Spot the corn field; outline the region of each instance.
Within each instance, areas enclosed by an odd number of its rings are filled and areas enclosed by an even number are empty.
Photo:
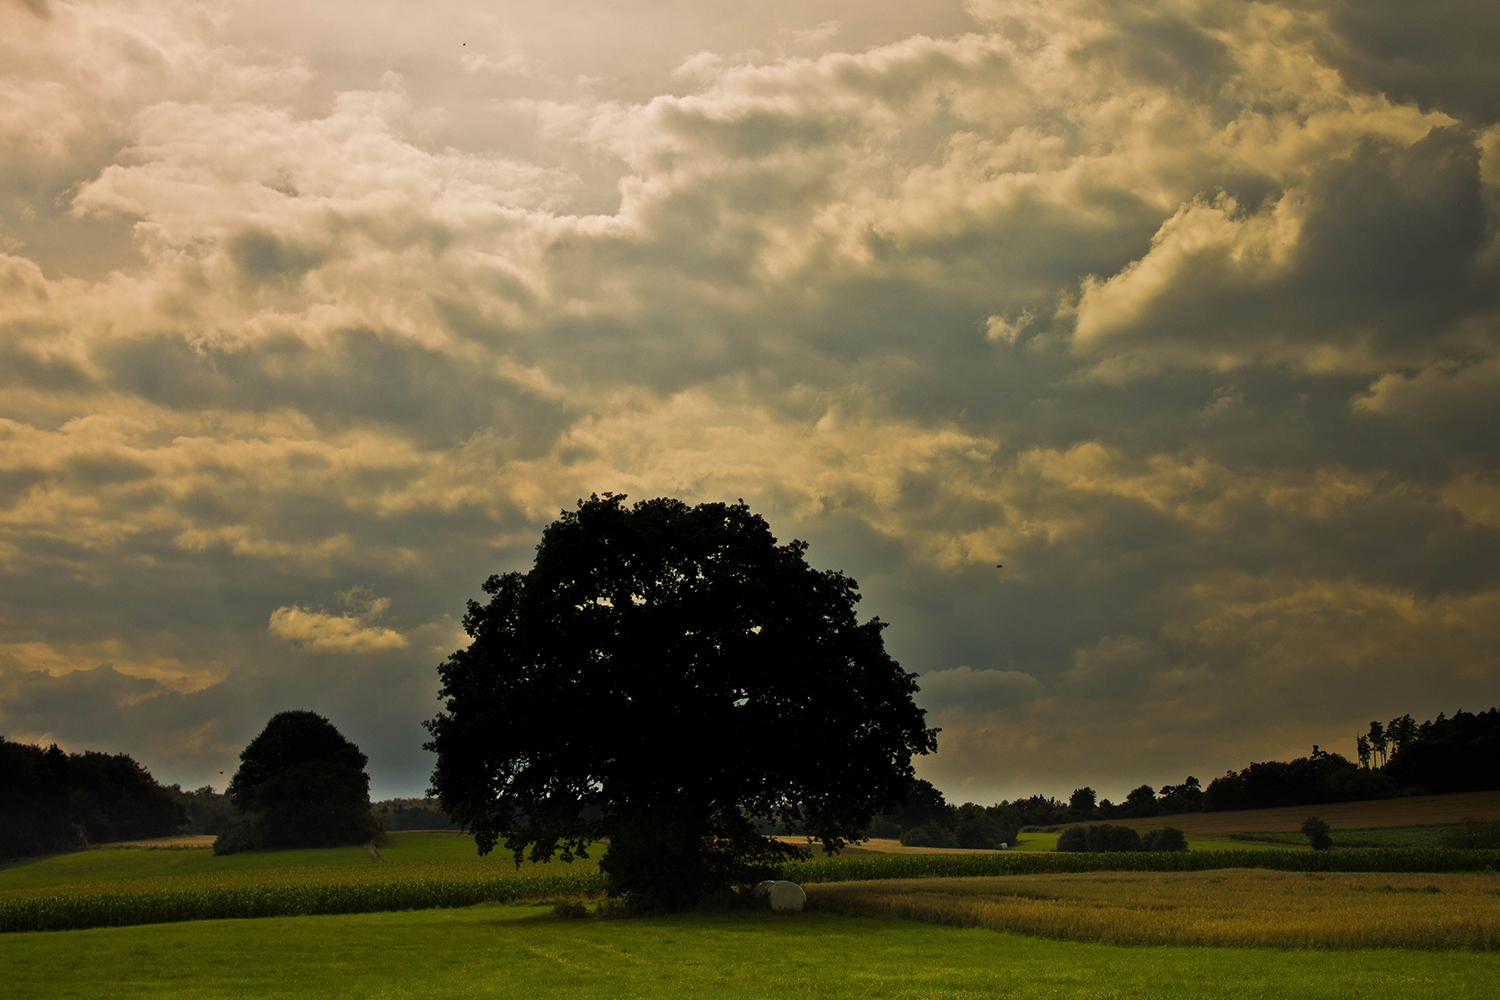
[[[580,895],[604,890],[604,876],[596,871],[564,874],[458,878],[429,877],[385,881],[349,880],[323,883],[242,885],[122,891],[73,892],[28,898],[0,900],[0,932],[75,929],[195,920],[322,914],[339,914],[468,906],[487,901],[499,902],[553,895]]]

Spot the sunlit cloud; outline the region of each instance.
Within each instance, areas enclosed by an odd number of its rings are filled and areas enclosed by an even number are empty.
[[[272,611],[268,627],[273,635],[313,651],[350,654],[404,648],[408,641],[400,633],[371,622],[389,605],[387,600],[372,601],[364,613],[335,615],[322,611],[315,611],[296,606],[284,606]]]

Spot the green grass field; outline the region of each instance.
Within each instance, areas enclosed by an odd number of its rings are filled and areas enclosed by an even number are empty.
[[[279,918],[8,935],[3,941],[4,995],[20,997],[181,1000],[254,997],[447,998],[759,998],[780,995],[844,998],[1081,998],[1111,1000],[1197,998],[1342,998],[1397,995],[1405,1000],[1489,998],[1500,975],[1500,954],[1382,950],[1339,952],[1226,948],[1124,947],[1069,942],[897,920],[809,914],[796,917],[726,914],[611,920],[564,920],[541,906],[487,906],[354,916]]]

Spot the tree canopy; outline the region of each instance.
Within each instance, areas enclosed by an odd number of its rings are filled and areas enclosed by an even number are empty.
[[[102,842],[173,835],[186,825],[187,815],[168,789],[162,787],[146,768],[127,755],[94,752],[66,753],[55,744],[44,750],[35,745],[11,742],[0,736],[0,858],[71,849]]]
[[[743,503],[690,506],[668,497],[625,505],[623,495],[584,500],[544,530],[531,571],[492,576],[483,585],[488,604],[470,601],[463,625],[473,641],[439,666],[445,710],[427,723],[438,760],[431,780],[445,812],[474,833],[482,854],[502,840],[517,859],[585,856],[591,842],[610,838],[602,864],[613,894],[629,894],[644,905],[676,908],[714,890],[755,877],[759,865],[800,850],[756,832],[761,818],[796,826],[831,851],[859,836],[875,814],[900,806],[912,775],[911,758],[935,749],[935,734],[913,702],[916,680],[885,652],[880,620],[858,621],[856,582],[839,572],[814,570],[806,563],[804,541],[778,544],[766,522]]]
[[[371,815],[368,793],[367,756],[324,717],[309,711],[284,711],[272,717],[262,732],[240,753],[241,765],[227,789],[231,802],[245,817],[226,824],[215,845],[216,853],[229,853],[247,848],[316,847],[364,843],[380,832]]]

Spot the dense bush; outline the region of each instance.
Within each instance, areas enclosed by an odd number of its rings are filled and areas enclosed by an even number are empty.
[[[1076,826],[1065,829],[1059,836],[1055,850],[1062,853],[1161,851],[1188,851],[1188,841],[1182,831],[1171,827],[1149,832],[1143,835],[1131,828],[1106,824],[1096,824],[1088,827]]]
[[[1317,817],[1308,817],[1301,826],[1301,832],[1308,837],[1309,843],[1313,850],[1327,850],[1333,847],[1329,824]]]
[[[900,834],[899,842],[904,846],[911,847],[947,847],[952,846],[952,836],[947,830],[940,826],[935,825],[930,829],[923,826],[914,826]]]
[[[1189,846],[1186,836],[1181,830],[1170,826],[1162,829],[1148,832],[1141,836],[1142,851],[1187,851]]]
[[[1059,835],[1056,850],[1062,852],[1128,852],[1142,850],[1141,835],[1132,828],[1106,824],[1096,824],[1088,827],[1076,826],[1066,829]]]

